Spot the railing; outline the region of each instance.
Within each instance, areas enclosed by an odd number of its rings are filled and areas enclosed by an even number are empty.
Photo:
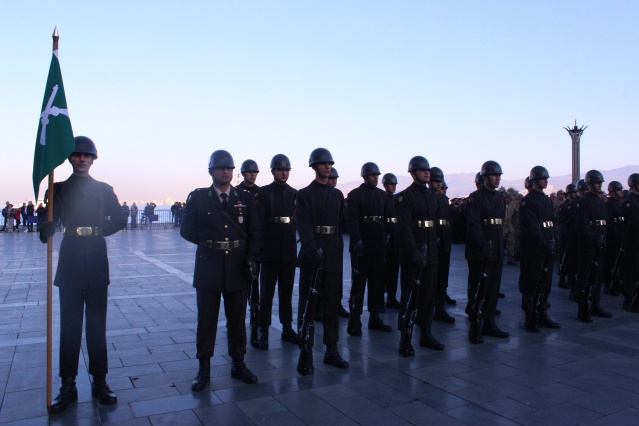
[[[127,228],[134,229],[171,229],[175,227],[179,227],[181,216],[181,212],[178,212],[175,216],[170,210],[162,209],[156,209],[153,213],[148,215],[140,209],[136,217],[130,216],[128,220]]]

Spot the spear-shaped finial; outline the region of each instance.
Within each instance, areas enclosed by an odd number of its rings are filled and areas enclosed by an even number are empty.
[[[57,50],[58,48],[59,32],[58,34],[57,26],[55,26],[54,29],[54,31],[52,35],[53,41],[53,51]]]

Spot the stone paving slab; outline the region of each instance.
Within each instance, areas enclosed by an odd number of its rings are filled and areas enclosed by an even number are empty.
[[[455,324],[434,323],[433,334],[448,346],[441,353],[416,346],[416,357],[405,359],[397,354],[399,332],[385,333],[367,330],[366,312],[362,337],[347,336],[345,319],[340,320],[339,352],[352,364],[345,372],[322,364],[321,323],[316,328],[315,375],[303,378],[295,371],[299,348],[281,340],[276,296],[268,351],[258,351],[249,346],[245,360],[261,381],[256,385],[247,385],[231,378],[224,315],[220,317],[210,388],[194,395],[189,385],[197,370],[195,355],[196,304],[192,280],[195,246],[181,239],[177,230],[125,231],[106,238],[109,250],[111,277],[107,331],[110,369],[108,381],[120,400],[116,406],[106,407],[92,401],[85,344],[82,348],[78,381],[79,401],[60,415],[47,417],[45,400],[46,330],[46,246],[40,243],[36,233],[0,233],[0,425],[191,425],[382,425],[435,424],[439,425],[636,424],[639,412],[639,317],[621,310],[621,298],[604,295],[602,304],[616,316],[612,319],[597,319],[590,325],[576,321],[576,305],[568,300],[566,291],[553,286],[550,315],[562,324],[562,329],[532,334],[524,330],[517,283],[519,272],[518,266],[504,266],[502,290],[508,297],[499,300],[498,325],[512,334],[508,341],[487,337],[484,345],[472,346],[467,341],[468,323],[465,313],[467,270],[462,246],[453,246],[449,294],[459,302],[447,311],[457,319]],[[58,294],[54,289],[53,306],[54,397],[60,382],[57,377],[59,318]],[[349,258],[345,252],[344,307],[350,290]],[[397,311],[390,309],[380,315],[389,325],[397,326]],[[55,263],[60,239],[56,235],[53,254]],[[296,284],[293,303],[296,309],[299,291]]]

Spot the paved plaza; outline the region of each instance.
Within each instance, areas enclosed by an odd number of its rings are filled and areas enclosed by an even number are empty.
[[[462,246],[454,245],[449,293],[459,304],[448,310],[457,320],[455,324],[434,323],[433,334],[446,344],[446,351],[438,352],[419,347],[415,336],[416,357],[405,359],[397,355],[399,333],[368,332],[365,319],[362,338],[346,334],[347,319],[340,319],[339,352],[352,364],[348,371],[322,365],[321,324],[316,327],[315,375],[302,377],[296,371],[299,348],[280,341],[277,310],[275,306],[268,352],[249,347],[245,360],[259,378],[258,385],[248,385],[231,378],[224,315],[220,315],[216,355],[212,358],[211,386],[197,395],[189,389],[198,365],[195,355],[196,305],[192,280],[195,246],[182,239],[176,229],[123,231],[106,239],[110,256],[111,278],[107,332],[110,370],[107,378],[119,401],[116,406],[102,406],[92,401],[84,344],[77,378],[79,401],[61,414],[47,417],[45,397],[46,335],[46,245],[40,243],[37,233],[0,233],[0,386],[1,392],[0,425],[88,425],[99,424],[136,425],[385,425],[433,424],[612,425],[639,423],[639,316],[621,310],[621,297],[603,296],[603,306],[614,313],[614,319],[597,319],[590,325],[576,321],[576,305],[568,299],[567,291],[553,286],[551,316],[562,324],[562,329],[532,334],[523,330],[523,318],[517,286],[518,266],[505,266],[502,290],[507,296],[498,303],[503,315],[496,322],[512,336],[507,340],[486,337],[483,345],[470,345],[467,338],[468,322],[464,313],[467,269]],[[53,397],[57,394],[59,383],[57,364],[59,321],[57,288],[54,292]],[[397,310],[388,310],[381,317],[396,328]],[[344,270],[345,307],[350,287],[350,271]],[[293,305],[296,310],[298,290],[296,286]],[[55,251],[61,239],[59,234],[54,239]]]

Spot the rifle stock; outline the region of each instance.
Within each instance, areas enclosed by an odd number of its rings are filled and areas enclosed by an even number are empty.
[[[423,272],[425,266],[423,264],[418,270],[417,274],[414,280],[414,284],[408,297],[402,319],[402,326],[400,338],[399,353],[403,356],[412,356],[414,353],[410,349],[414,325],[417,309],[417,302],[421,287],[421,283],[420,278]],[[422,248],[421,253],[425,257],[427,253],[427,247],[425,244]]]
[[[303,315],[300,327],[298,331],[300,337],[299,344],[301,349],[297,366],[297,371],[304,376],[314,373],[312,352],[313,348],[315,308],[317,295],[317,283],[321,267],[316,267],[313,280],[310,285],[309,293],[307,298]]]
[[[252,346],[257,347],[258,343],[258,326],[259,304],[259,287],[257,275],[251,273],[251,281],[249,291],[249,298],[250,320],[250,342]]]

